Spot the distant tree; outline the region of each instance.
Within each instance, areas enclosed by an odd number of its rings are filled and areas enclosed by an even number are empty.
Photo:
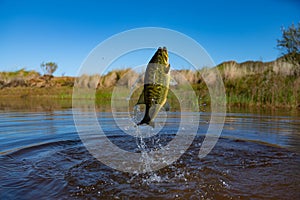
[[[282,31],[282,38],[277,40],[277,47],[281,52],[286,60],[296,66],[296,74],[300,74],[300,22],[298,22],[298,27],[293,24],[291,26],[286,29],[283,26]]]
[[[55,62],[50,62],[44,63],[45,62],[41,63],[40,67],[41,67],[45,75],[53,75],[53,74],[56,70],[58,66],[57,65]]]

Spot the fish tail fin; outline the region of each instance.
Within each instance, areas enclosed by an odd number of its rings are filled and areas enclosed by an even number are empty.
[[[140,122],[136,125],[140,125],[145,124],[149,125],[151,120],[149,113],[149,108],[146,104],[146,111],[144,117],[141,122]]]
[[[140,122],[136,125],[148,124],[148,126],[151,120],[150,116],[148,115],[150,114],[145,114],[145,115],[141,122]]]
[[[152,127],[153,128],[155,128],[155,123],[152,121],[146,121],[142,120],[141,122],[137,124],[139,126],[145,124],[146,124]]]
[[[154,122],[150,120],[150,117],[149,120],[144,118],[142,121],[137,124],[137,126],[141,125],[146,124],[152,127],[153,128],[155,128],[155,123]]]

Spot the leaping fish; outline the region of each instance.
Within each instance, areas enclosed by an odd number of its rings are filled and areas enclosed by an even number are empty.
[[[165,105],[167,98],[169,88],[170,78],[170,67],[167,49],[166,47],[159,47],[158,49],[148,64],[146,70],[144,80],[144,88],[142,92],[136,105],[141,104],[146,104],[146,109],[144,117],[137,125],[147,124],[153,126],[153,121],[162,107]]]

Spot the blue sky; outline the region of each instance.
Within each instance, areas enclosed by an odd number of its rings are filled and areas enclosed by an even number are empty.
[[[11,71],[23,68],[36,70],[41,72],[40,65],[43,61],[53,61],[58,63],[58,69],[55,75],[75,75],[79,67],[91,50],[101,42],[113,35],[130,29],[144,27],[160,27],[172,29],[188,35],[204,47],[216,64],[230,60],[241,62],[248,60],[257,60],[270,61],[276,59],[280,54],[276,47],[276,40],[281,37],[281,26],[287,27],[300,21],[300,4],[296,1],[282,0],[264,1],[260,0],[246,1],[191,1],[187,0],[181,1],[115,1],[44,0],[30,0],[26,1],[0,0],[0,71]]]

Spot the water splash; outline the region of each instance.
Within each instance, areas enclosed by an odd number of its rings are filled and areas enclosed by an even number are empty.
[[[159,137],[157,138],[151,137],[156,134],[156,130],[155,129],[149,126],[136,126],[135,132],[136,138],[137,151],[141,153],[141,163],[143,163],[141,167],[143,173],[143,177],[142,182],[148,185],[149,184],[155,182],[159,182],[163,181],[163,178],[156,173],[155,173],[151,167],[151,166],[155,160],[152,156],[151,151],[153,151],[153,146],[151,145],[154,145],[160,141]],[[144,114],[145,113],[140,110],[140,105],[136,105],[135,107],[134,105],[134,114],[132,118],[133,121],[137,122],[141,120]],[[158,148],[161,148],[162,146],[161,144],[157,144]],[[139,176],[138,172],[135,176]],[[147,142],[146,143],[145,138],[147,138]]]

